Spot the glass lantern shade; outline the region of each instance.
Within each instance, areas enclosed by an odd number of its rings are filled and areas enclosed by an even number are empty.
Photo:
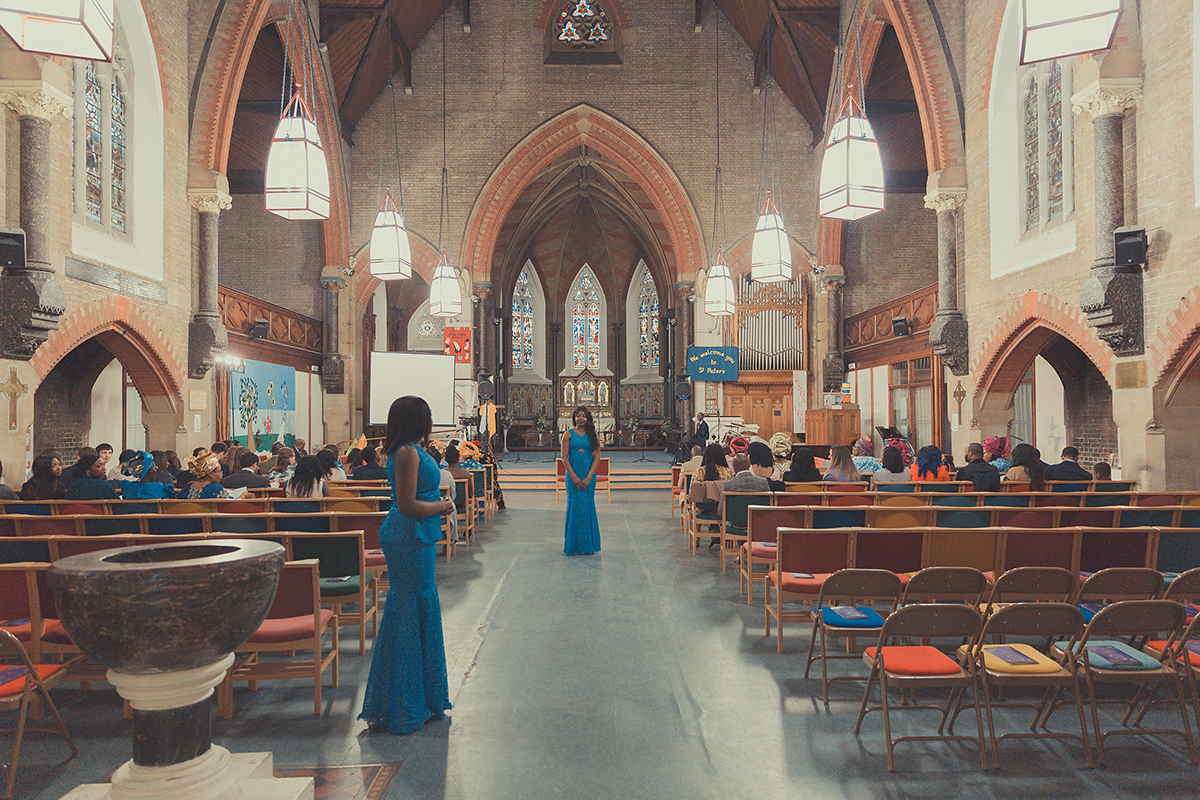
[[[736,308],[736,297],[734,284],[721,249],[718,248],[715,258],[708,271],[707,281],[705,286],[704,307],[706,313],[713,316],[725,316],[734,315]]]
[[[1121,10],[1121,0],[1072,0],[1068,2],[1047,2],[1043,0],[1020,0],[1021,41],[1021,65],[1107,49],[1111,47]]]
[[[273,137],[268,155],[265,174],[265,206],[267,211],[290,220],[328,219],[330,211],[330,195],[328,169],[314,118],[298,90],[286,108]]]
[[[431,316],[448,318],[459,316],[462,311],[462,300],[460,288],[455,269],[450,262],[447,251],[443,248],[435,269],[430,290],[429,307]]]
[[[370,259],[369,266],[371,274],[381,280],[400,280],[410,278],[412,274],[410,244],[401,213],[397,209],[390,192],[389,188],[377,214],[370,241]]]
[[[793,280],[793,273],[791,259],[791,249],[782,219],[768,191],[767,196],[754,233],[752,249],[751,280],[763,283],[787,282]]]
[[[823,156],[819,186],[819,213],[822,217],[845,220],[860,219],[883,210],[885,203],[885,190],[880,150],[871,125],[852,94],[848,93],[833,127]]]
[[[22,50],[88,60],[111,61],[114,37],[114,0],[0,0],[0,26]]]

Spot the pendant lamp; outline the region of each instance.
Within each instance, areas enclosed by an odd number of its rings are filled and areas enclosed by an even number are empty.
[[[1021,49],[1020,64],[1026,64],[1107,49],[1111,47],[1121,10],[1121,0],[1077,0],[1050,2],[1046,0],[1020,0]]]
[[[410,278],[412,274],[410,245],[403,219],[393,200],[389,186],[376,217],[370,241],[370,273],[380,280],[400,280]]]
[[[311,220],[328,218],[330,211],[330,195],[328,169],[314,117],[298,87],[284,111],[271,143],[265,171],[265,206],[267,211],[289,220]]]
[[[827,218],[849,220],[861,219],[883,210],[885,203],[885,190],[880,150],[872,128],[852,90],[848,89],[831,132],[822,161],[819,188],[819,214]]]
[[[768,190],[763,208],[760,214],[753,239],[751,273],[752,280],[763,283],[772,283],[785,282],[793,280],[790,245],[782,219],[772,199],[770,190]]]
[[[447,318],[459,316],[462,312],[462,298],[455,267],[450,262],[447,250],[443,247],[436,266],[430,289],[429,307],[431,316]]]
[[[103,61],[111,61],[114,37],[114,0],[0,0],[0,26],[22,50],[73,58]]]
[[[734,314],[736,310],[736,296],[734,284],[722,251],[718,248],[717,252],[712,264],[709,268],[705,288],[704,305],[706,313],[713,316],[729,316]]]

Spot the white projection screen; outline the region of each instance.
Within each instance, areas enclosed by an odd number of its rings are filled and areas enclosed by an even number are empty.
[[[415,395],[424,398],[431,408],[434,426],[452,426],[457,424],[454,414],[454,356],[435,353],[385,352],[371,351],[371,361],[369,425],[386,425],[390,406],[396,398],[407,395]]]

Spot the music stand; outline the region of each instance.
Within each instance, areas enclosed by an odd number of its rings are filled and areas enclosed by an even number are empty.
[[[640,449],[641,453],[639,459],[634,459],[631,463],[647,462],[650,461],[645,455],[645,444],[646,440],[644,436]],[[640,431],[636,430],[636,428],[633,432],[634,437],[636,438],[636,433]]]

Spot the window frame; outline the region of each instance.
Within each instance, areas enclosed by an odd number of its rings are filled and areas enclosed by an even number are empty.
[[[1071,58],[1019,66],[1016,74],[1017,96],[1017,134],[1020,140],[1018,150],[1021,156],[1022,178],[1018,183],[1019,199],[1017,206],[1020,217],[1018,224],[1021,241],[1032,240],[1049,230],[1060,227],[1073,220],[1076,206],[1073,151],[1074,129],[1070,97],[1073,90],[1073,72]],[[1050,186],[1048,165],[1050,156],[1049,137],[1051,119],[1049,106],[1048,85],[1055,66],[1060,70],[1059,110],[1060,122],[1059,128],[1062,165],[1062,210],[1055,218],[1050,218]],[[1036,84],[1037,142],[1038,165],[1037,172],[1038,211],[1036,224],[1029,225],[1026,212],[1028,200],[1025,111],[1031,83]]]
[[[74,114],[72,124],[72,218],[75,223],[127,244],[133,244],[132,230],[136,221],[134,195],[136,167],[131,155],[134,150],[135,114],[134,93],[129,73],[122,51],[119,46],[111,63],[75,60],[72,87]],[[89,63],[95,70],[100,98],[100,120],[102,125],[100,147],[102,165],[100,170],[101,188],[101,219],[96,221],[87,212],[87,151],[86,76]],[[113,228],[112,215],[113,170],[112,145],[113,122],[112,111],[112,88],[114,83],[119,87],[124,109],[124,218],[123,229]]]

